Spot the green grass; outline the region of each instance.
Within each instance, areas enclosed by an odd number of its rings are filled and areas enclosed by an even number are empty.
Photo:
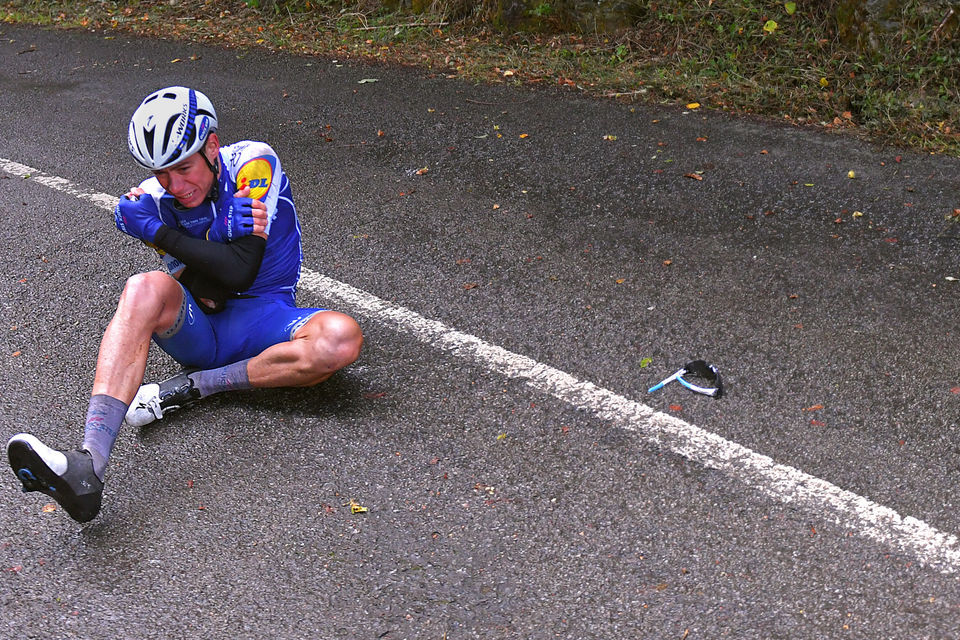
[[[492,0],[469,3],[464,0],[414,0],[403,4],[421,11],[398,10],[399,2],[321,0],[200,0],[112,2],[104,0],[0,0],[0,21],[66,28],[111,29],[240,47],[262,47],[305,54],[363,58],[417,66],[479,82],[548,83],[611,99],[684,104],[695,101],[707,108],[760,115],[783,121],[866,137],[874,141],[943,153],[960,151],[960,97],[957,84],[960,65],[957,18],[915,0],[903,2],[894,29],[855,41],[836,9],[850,3],[819,0],[797,3],[750,0],[665,0],[639,3],[632,27],[612,35],[578,29],[559,2],[531,2],[521,28],[504,28]]]

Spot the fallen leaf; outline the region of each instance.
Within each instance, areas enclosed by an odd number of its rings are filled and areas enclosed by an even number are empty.
[[[351,500],[350,503],[351,513],[354,514],[364,513],[368,512],[368,508],[361,505],[354,500]]]
[[[416,171],[416,175],[423,175],[429,171],[429,168],[426,166]]]
[[[177,63],[181,61],[181,59],[180,58],[176,58],[172,60],[171,59],[170,63]]]
[[[474,288],[478,287],[478,283],[473,282],[463,283],[463,289],[466,290],[474,289]]]
[[[707,141],[707,138],[702,136],[698,137],[696,139],[697,142],[703,142]]]
[[[693,102],[686,104],[686,108],[693,110],[698,109],[701,105],[700,103],[696,102]]]
[[[960,386],[956,386],[951,388],[950,391],[955,394],[960,394]]]
[[[56,503],[46,503],[42,508],[42,512],[45,513],[50,513],[55,512],[57,508]]]
[[[21,355],[21,350],[20,352],[19,350],[12,353],[12,357],[17,357]]]
[[[625,280],[624,278],[620,278],[615,281],[618,284],[622,284],[626,281]]]
[[[822,409],[825,407],[821,404],[818,404],[808,407],[802,409],[802,411],[808,412],[809,411],[817,411]]]
[[[672,260],[668,259],[666,260],[664,260],[662,264],[665,266],[669,266],[672,264]]]
[[[496,210],[500,208],[500,205],[498,204],[494,204],[492,208],[494,209],[492,210]]]
[[[694,173],[687,173],[683,175],[685,177],[701,181],[704,179],[701,175]]]
[[[641,359],[640,364],[639,363],[640,368],[645,368],[651,364],[652,363],[652,359],[648,357],[646,357]]]
[[[520,140],[521,139],[524,139],[528,137],[529,135],[530,134],[523,133],[519,135]]]
[[[815,419],[811,419],[809,423],[813,426],[820,427],[826,426],[826,423],[823,422]]]
[[[501,433],[497,435],[496,440],[500,441],[506,438],[507,436],[507,434],[503,433]]]
[[[673,404],[668,406],[671,411],[675,411],[677,412],[682,411],[682,406]]]
[[[608,134],[603,136],[603,140],[612,141],[613,141],[617,140],[617,136]]]

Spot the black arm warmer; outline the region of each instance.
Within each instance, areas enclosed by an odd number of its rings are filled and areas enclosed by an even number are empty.
[[[225,307],[226,300],[233,296],[233,292],[229,291],[217,281],[197,273],[192,269],[187,267],[179,275],[178,280],[192,295],[205,314],[213,314],[222,311]]]
[[[252,285],[257,275],[264,254],[266,243],[266,239],[253,235],[245,236],[226,244],[194,238],[164,225],[156,234],[154,244],[175,257],[198,274],[214,280],[232,292],[242,292]]]

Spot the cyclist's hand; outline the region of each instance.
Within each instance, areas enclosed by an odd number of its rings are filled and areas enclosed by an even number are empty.
[[[145,193],[141,189],[135,188],[121,197],[115,209],[115,222],[118,229],[136,238],[153,243],[157,232],[163,225],[159,215],[159,210],[153,198],[147,197],[140,197]]]
[[[254,225],[253,234],[267,239],[266,229],[269,221],[266,204],[259,200],[254,200],[252,206],[252,212],[254,219]],[[246,196],[250,191],[249,186],[235,194]]]
[[[234,196],[224,198],[219,204],[216,216],[207,233],[207,240],[221,242],[228,242],[253,233],[255,225],[254,206],[258,201],[246,197],[249,193],[249,188],[237,192]]]

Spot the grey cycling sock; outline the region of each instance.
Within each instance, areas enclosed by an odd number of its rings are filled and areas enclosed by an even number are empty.
[[[248,377],[247,366],[250,358],[218,368],[194,372],[189,374],[201,396],[203,397],[224,391],[239,390],[247,390],[252,388]]]
[[[104,394],[98,394],[91,397],[86,418],[82,448],[90,452],[93,460],[94,471],[102,482],[109,457],[118,435],[128,405],[117,399]]]

